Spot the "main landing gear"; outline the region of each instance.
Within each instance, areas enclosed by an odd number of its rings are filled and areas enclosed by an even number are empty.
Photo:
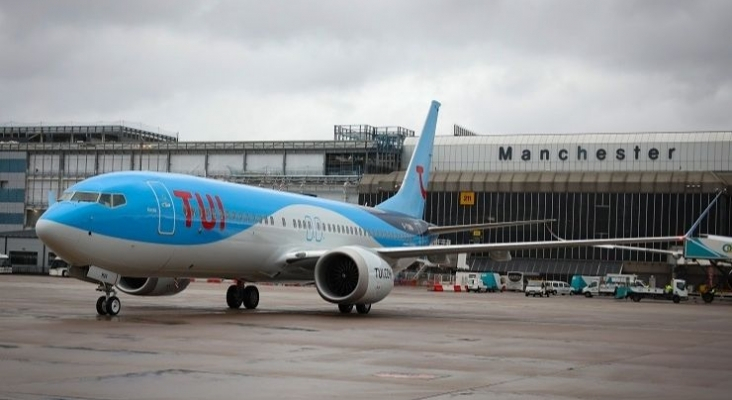
[[[109,315],[110,316],[116,316],[121,310],[121,300],[116,296],[116,292],[113,285],[101,282],[96,290],[104,292],[106,294],[100,297],[99,297],[96,303],[96,307],[97,313],[101,316]]]
[[[356,304],[355,307],[358,314],[368,314],[371,309],[371,303],[365,304]],[[339,304],[338,307],[340,312],[346,314],[351,313],[354,307],[354,304]]]
[[[239,309],[243,304],[246,309],[254,309],[258,306],[259,300],[259,292],[256,286],[251,285],[245,287],[243,283],[238,283],[233,285],[229,286],[226,296],[227,306],[232,309]]]

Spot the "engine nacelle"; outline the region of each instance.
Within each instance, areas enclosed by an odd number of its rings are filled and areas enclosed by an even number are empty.
[[[347,246],[332,250],[325,254],[318,260],[314,270],[316,288],[323,299],[330,302],[340,304],[371,304],[382,300],[392,291],[394,284],[394,278],[392,269],[388,263],[376,253],[366,248],[355,246]]]
[[[172,278],[143,278],[121,277],[116,285],[119,290],[125,293],[138,296],[162,296],[173,295],[182,292],[190,283],[190,279]]]

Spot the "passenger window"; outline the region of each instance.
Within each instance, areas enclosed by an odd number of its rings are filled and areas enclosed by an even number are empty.
[[[282,218],[282,226],[285,227],[286,227],[286,220],[283,216]]]

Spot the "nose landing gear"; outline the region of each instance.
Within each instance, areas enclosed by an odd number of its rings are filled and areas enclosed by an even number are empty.
[[[96,303],[96,307],[97,313],[101,316],[109,315],[110,316],[116,316],[121,310],[121,300],[116,296],[116,292],[113,285],[106,283],[100,283],[96,290],[104,292],[106,294],[100,297],[99,297]]]

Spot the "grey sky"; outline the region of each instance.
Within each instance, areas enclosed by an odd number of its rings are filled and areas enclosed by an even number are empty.
[[[180,133],[181,140],[331,139],[334,124],[402,125],[419,131],[431,99],[438,99],[443,105],[437,134],[451,134],[454,122],[481,133],[732,130],[732,27],[732,2],[726,1],[288,1],[0,1],[0,123],[134,121]]]

